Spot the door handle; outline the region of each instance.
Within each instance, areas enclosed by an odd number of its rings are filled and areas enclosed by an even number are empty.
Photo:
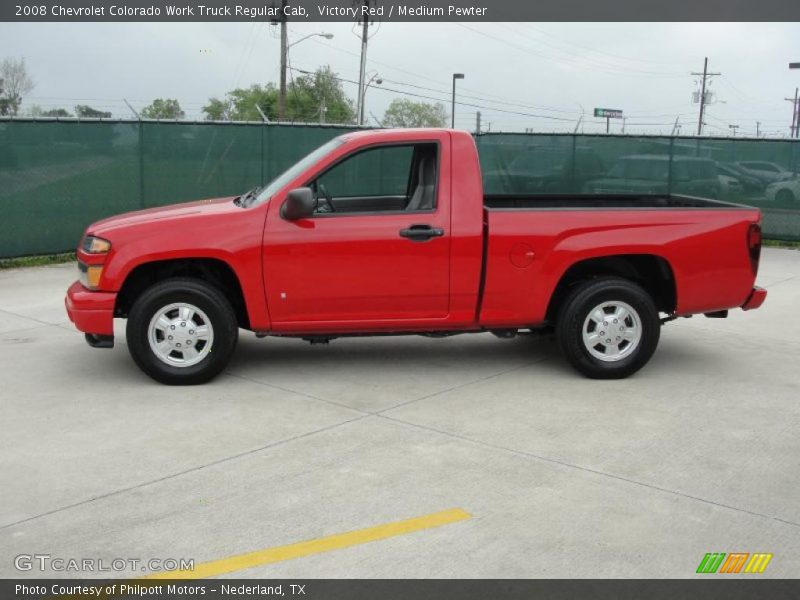
[[[407,238],[413,241],[426,241],[433,237],[440,237],[444,235],[444,230],[441,228],[434,228],[426,224],[424,225],[413,225],[408,228],[401,229],[399,233],[401,237]]]

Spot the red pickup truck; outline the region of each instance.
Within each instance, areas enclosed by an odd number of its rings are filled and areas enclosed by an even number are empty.
[[[134,361],[151,377],[166,384],[202,384],[224,369],[232,354],[241,328],[262,336],[293,336],[316,342],[343,336],[411,334],[434,336],[490,331],[502,337],[553,327],[567,360],[582,373],[593,378],[621,378],[636,372],[650,359],[658,343],[662,323],[676,317],[700,313],[722,318],[730,308],[754,309],[763,303],[767,291],[754,286],[761,247],[758,209],[702,198],[662,195],[484,195],[476,144],[469,133],[445,129],[363,131],[341,135],[314,151],[264,187],[233,198],[214,199],[133,212],[91,224],[77,251],[80,279],[67,290],[66,305],[69,316],[93,347],[113,347],[113,318],[127,318],[126,340]]]

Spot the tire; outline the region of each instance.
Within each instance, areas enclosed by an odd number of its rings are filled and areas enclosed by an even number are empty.
[[[782,189],[777,192],[775,199],[778,202],[784,204],[791,204],[795,202],[795,197],[791,190],[787,189]]]
[[[559,312],[556,325],[556,333],[559,345],[569,363],[585,376],[596,379],[613,379],[624,378],[638,371],[649,361],[658,344],[661,325],[657,309],[651,296],[640,286],[628,280],[619,278],[601,278],[578,284],[568,295]]]
[[[130,311],[126,329],[128,347],[132,357],[141,370],[155,380],[168,385],[191,385],[205,383],[220,373],[228,364],[238,340],[238,323],[232,306],[219,290],[199,279],[187,278],[173,278],[153,285],[142,293]]]

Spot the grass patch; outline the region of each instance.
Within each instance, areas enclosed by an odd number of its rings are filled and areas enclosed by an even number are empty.
[[[75,261],[76,257],[73,251],[68,253],[64,253],[44,255],[19,257],[15,258],[6,258],[0,259],[0,270],[18,268],[41,266],[48,265],[66,263]]]
[[[765,239],[763,242],[763,246],[772,247],[792,249],[800,249],[800,241],[776,240]]]

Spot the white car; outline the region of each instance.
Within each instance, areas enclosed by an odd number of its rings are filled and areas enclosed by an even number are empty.
[[[794,177],[794,174],[780,165],[772,162],[764,161],[741,161],[734,164],[747,174],[755,177],[767,184],[772,182],[776,182],[790,179]]]
[[[797,202],[800,197],[800,178],[795,178],[777,182],[768,185],[765,191],[766,200],[770,201],[774,201],[782,203],[790,203]]]

